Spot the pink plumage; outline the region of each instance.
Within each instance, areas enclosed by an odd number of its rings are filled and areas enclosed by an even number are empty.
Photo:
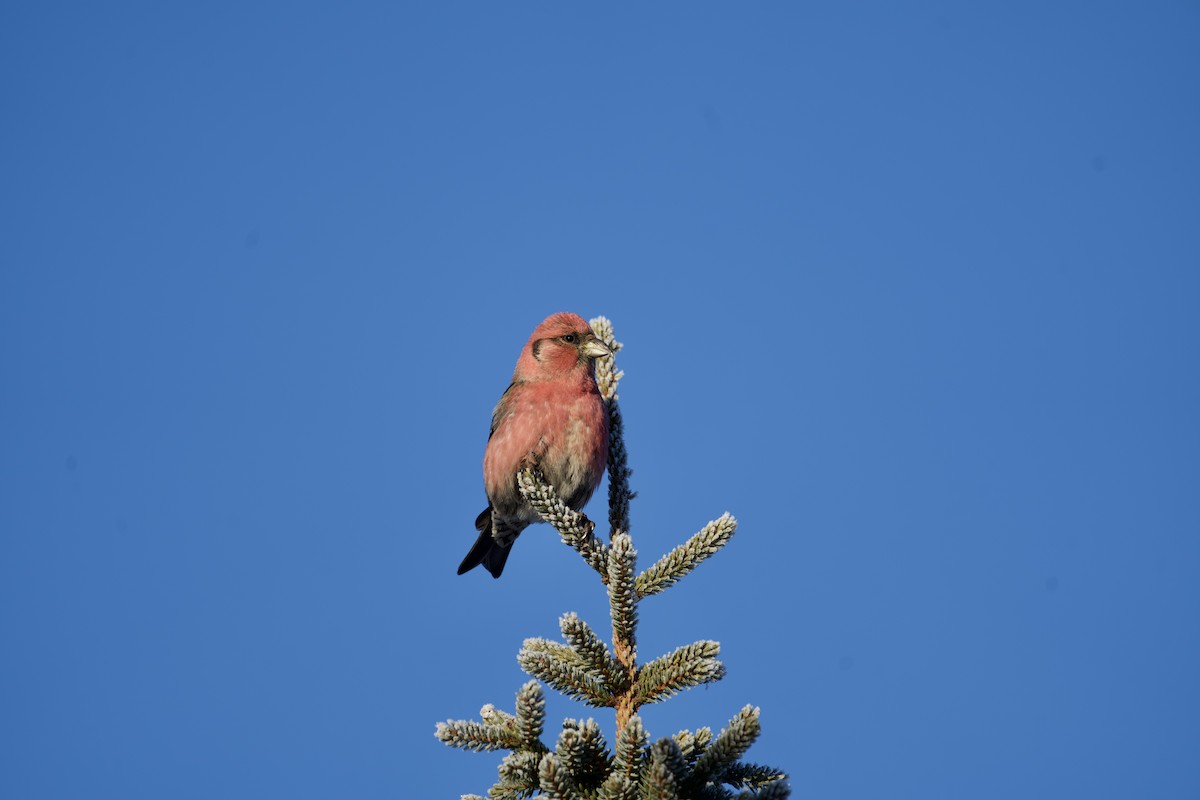
[[[500,577],[514,540],[527,525],[542,521],[518,491],[516,477],[523,467],[536,467],[568,506],[580,511],[601,481],[608,455],[608,416],[594,378],[594,359],[612,354],[579,315],[564,312],[551,315],[536,328],[519,355],[512,382],[493,411],[490,435],[483,462],[484,486],[490,504],[475,520],[479,537],[457,570],[459,575],[481,564],[496,578]]]

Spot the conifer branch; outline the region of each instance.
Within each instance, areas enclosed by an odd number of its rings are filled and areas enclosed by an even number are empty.
[[[678,732],[673,737],[680,749],[683,756],[688,763],[689,767],[693,764],[698,753],[696,747],[695,735],[690,731],[685,729]]]
[[[635,800],[641,780],[647,736],[639,716],[633,715],[627,722],[625,726],[618,731],[612,766],[607,778],[600,788],[599,800]]]
[[[544,729],[545,713],[545,698],[538,681],[528,681],[518,692],[516,699],[516,707],[515,724],[517,735],[523,747],[545,753],[547,749],[540,739]]]
[[[555,527],[563,541],[578,551],[587,563],[606,580],[607,546],[593,534],[595,525],[583,514],[570,508],[558,496],[555,488],[544,482],[543,477],[530,468],[524,468],[517,475],[518,489],[543,520]]]
[[[637,554],[627,533],[618,533],[614,539],[609,553],[608,568],[610,603],[615,645],[619,650],[623,645],[631,651],[635,651],[636,646],[637,605],[638,597],[634,583]],[[623,661],[618,654],[618,659]]]
[[[609,478],[610,540],[620,531],[630,531],[629,504],[636,494],[629,489],[629,481],[632,471],[628,466],[628,458],[623,433],[623,420],[618,403],[618,384],[624,373],[615,368],[615,354],[624,346],[615,339],[611,322],[606,318],[602,316],[590,320],[590,325],[595,335],[609,347],[613,355],[596,361],[596,373],[597,385],[609,411],[609,452],[607,466]]]
[[[786,780],[779,780],[764,785],[759,788],[741,792],[736,796],[736,800],[784,800],[790,796],[790,787]]]
[[[660,748],[652,747],[645,772],[643,792],[646,800],[680,800],[676,777],[667,762],[667,754]]]
[[[579,778],[587,775],[585,747],[574,720],[566,720],[560,734],[555,751],[559,770],[564,773],[571,784],[579,787]]]
[[[566,770],[572,783],[583,793],[589,795],[594,793],[611,768],[612,759],[599,727],[593,719],[584,721],[576,720],[565,720],[556,751],[561,769]]]
[[[538,767],[542,753],[529,751],[512,752],[504,758],[499,769],[499,780],[489,791],[489,798],[496,800],[522,800],[537,791],[539,787]]]
[[[623,418],[619,404],[615,397],[607,402],[609,416],[609,453],[607,467],[609,478],[610,532],[610,540],[620,531],[628,532],[630,528],[630,501],[636,497],[636,493],[630,490],[628,483],[633,471],[628,467],[628,457],[623,435]]]
[[[722,779],[726,769],[730,768],[746,751],[757,738],[761,730],[759,719],[759,709],[747,705],[732,719],[727,727],[719,733],[697,760],[693,770],[693,775],[698,782],[717,781]]]
[[[629,792],[640,784],[648,737],[639,715],[632,715],[618,731],[613,760],[613,767],[610,777],[610,796],[612,800],[622,800]]]
[[[769,784],[787,780],[788,775],[780,770],[757,764],[740,762],[731,765],[726,769],[722,778],[725,783],[738,788],[761,788]]]
[[[627,688],[627,676],[607,647],[584,621],[572,612],[560,617],[560,629],[572,649],[591,672],[603,680],[607,689],[612,692],[620,692]]]
[[[598,800],[635,800],[637,796],[637,787],[624,776],[616,772],[612,772],[601,786],[597,796]]]
[[[539,638],[525,639],[524,645],[518,656],[518,661],[523,670],[568,695],[595,707],[613,707],[615,703],[614,695],[604,684],[602,679],[590,671],[580,657],[569,646]]]
[[[627,533],[619,532],[613,539],[609,552],[608,575],[608,585],[613,635],[613,650],[616,660],[627,677],[623,684],[627,688],[616,697],[617,725],[622,728],[630,716],[636,711],[637,703],[633,688],[637,673],[636,654],[637,597],[634,585],[637,552],[633,549],[631,540]]]
[[[650,749],[651,760],[661,760],[673,776],[677,787],[685,787],[689,780],[690,772],[687,762],[677,741],[673,738],[667,738],[659,739]]]
[[[489,704],[480,709],[481,722],[453,720],[437,724],[436,737],[448,745],[470,750],[487,750],[508,749],[513,751],[503,759],[499,768],[499,780],[487,793],[494,800],[523,800],[538,790],[538,767],[540,759],[547,749],[540,739],[544,716],[544,698],[540,687],[536,681],[530,681],[518,691],[516,701],[516,714],[509,714]],[[476,795],[464,795],[463,797],[483,799]]]
[[[594,720],[589,718],[582,725],[579,730],[584,752],[584,770],[587,775],[586,779],[581,775],[579,782],[585,789],[596,790],[611,768],[613,759],[599,725]]]
[[[721,648],[716,641],[700,641],[690,645],[684,646],[641,667],[637,681],[637,704],[642,705],[657,702],[689,688],[718,680],[725,674],[724,666],[716,658]]]
[[[495,708],[492,704],[485,704],[480,711],[480,716],[483,723],[499,727],[511,732],[513,735],[517,735],[516,724],[516,717],[513,715]]]
[[[710,522],[685,542],[675,548],[637,577],[637,591],[640,597],[657,594],[673,585],[725,545],[736,531],[736,519],[726,512],[719,518]]]
[[[519,664],[523,653],[533,653],[545,655],[568,666],[581,671],[592,679],[598,681],[601,675],[593,672],[579,654],[565,644],[538,637],[529,637],[523,643],[523,649],[518,655]]]
[[[478,752],[502,749],[515,749],[521,745],[515,731],[500,726],[465,720],[449,720],[437,724],[435,736],[449,746]]]
[[[675,734],[675,739],[679,744],[685,758],[690,766],[694,765],[695,761],[711,741],[712,737],[711,730],[707,727],[703,727],[694,732],[683,730]]]
[[[583,800],[582,795],[577,792],[566,770],[562,767],[559,757],[554,753],[547,753],[542,757],[539,768],[539,784],[542,791],[552,800]]]
[[[595,374],[598,388],[602,398],[606,401],[616,400],[618,383],[625,373],[616,370],[615,356],[624,346],[615,339],[612,322],[603,316],[599,316],[590,320],[589,324],[595,336],[603,342],[611,351],[612,355],[598,359],[595,363]]]

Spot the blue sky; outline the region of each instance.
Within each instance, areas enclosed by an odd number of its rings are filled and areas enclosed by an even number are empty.
[[[635,490],[632,532],[645,564],[728,509],[742,524],[730,547],[677,587],[643,605],[640,650],[648,658],[701,637],[722,642],[727,679],[646,711],[652,734],[723,723],[747,702],[762,707],[764,732],[749,758],[788,769],[797,798],[1193,798],[1200,790],[1200,323],[1200,5],[1165,3],[670,4],[623,8],[553,4],[4,4],[0,25],[0,649],[0,795],[15,798],[454,797],[490,786],[499,757],[451,751],[432,738],[437,720],[475,717],[484,702],[508,707],[523,678],[514,658],[524,636],[556,634],[558,616],[570,609],[603,626],[605,600],[590,570],[543,525],[522,536],[502,580],[454,574],[484,500],[479,469],[491,410],[533,325],[555,310],[610,316],[622,341],[623,401]],[[594,715],[610,731],[612,717],[554,697],[550,719]]]

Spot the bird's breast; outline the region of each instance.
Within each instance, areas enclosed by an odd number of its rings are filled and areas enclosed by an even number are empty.
[[[509,408],[490,439],[484,461],[485,488],[498,508],[518,501],[514,477],[520,469],[529,466],[538,468],[568,504],[575,508],[582,507],[599,483],[606,464],[608,444],[607,412],[597,392],[564,391],[551,385],[526,384],[521,393],[510,399]]]

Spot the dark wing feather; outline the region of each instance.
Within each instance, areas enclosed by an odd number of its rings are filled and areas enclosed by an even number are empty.
[[[507,415],[509,406],[511,401],[510,395],[517,386],[522,384],[524,381],[513,381],[501,396],[494,409],[489,432],[489,441],[494,434],[503,418]]]

